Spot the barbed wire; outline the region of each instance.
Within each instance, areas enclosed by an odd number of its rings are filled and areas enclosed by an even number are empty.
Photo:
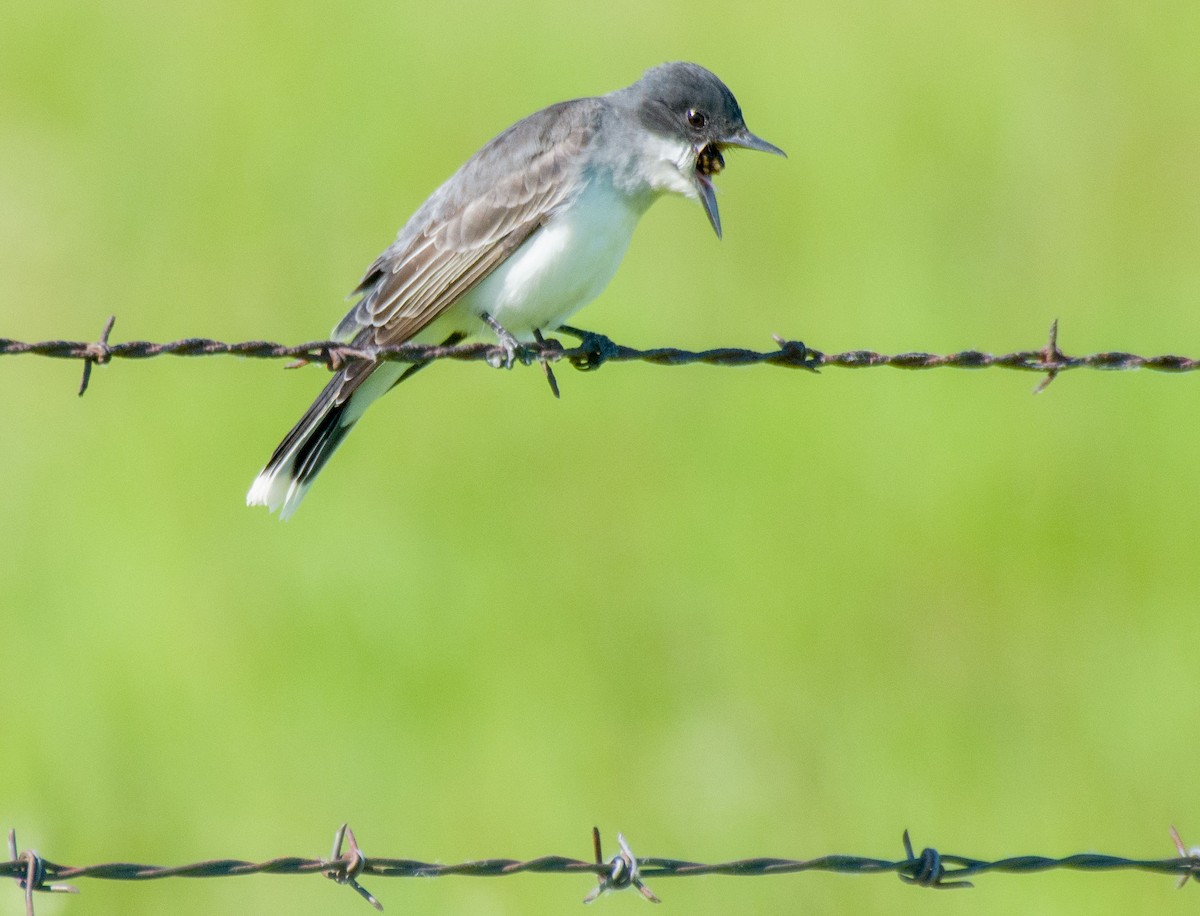
[[[26,342],[0,337],[0,356],[28,355],[85,361],[79,394],[86,392],[93,367],[119,359],[144,359],[167,355],[191,357],[229,355],[258,359],[291,359],[296,366],[315,362],[333,370],[352,360],[379,360],[421,364],[436,360],[485,361],[495,366],[510,365],[514,361],[542,364],[555,395],[559,392],[550,365],[564,359],[580,370],[594,370],[608,362],[640,362],[674,366],[698,363],[719,366],[771,365],[803,369],[814,373],[825,367],[864,368],[884,366],[913,370],[941,368],[977,369],[996,368],[1041,373],[1045,376],[1034,391],[1041,391],[1063,371],[1082,369],[1114,371],[1143,369],[1171,373],[1185,373],[1200,370],[1200,359],[1174,355],[1142,356],[1122,351],[1107,351],[1084,356],[1069,356],[1058,347],[1058,322],[1052,322],[1048,342],[1040,348],[997,355],[970,349],[947,354],[911,352],[890,355],[868,350],[854,350],[831,354],[773,334],[777,349],[765,351],[726,347],[695,351],[671,347],[640,349],[617,344],[604,335],[565,326],[559,330],[579,339],[579,346],[569,347],[550,337],[511,349],[485,342],[437,345],[407,343],[395,346],[357,347],[331,339],[291,345],[258,340],[231,343],[207,338],[188,338],[167,342],[130,341],[118,343],[108,342],[116,317],[111,315],[96,342],[57,340]]]
[[[634,888],[650,902],[661,902],[644,882],[649,879],[719,875],[744,877],[819,872],[862,875],[894,873],[905,883],[933,889],[961,889],[975,886],[967,878],[990,872],[1027,875],[1057,869],[1091,872],[1130,870],[1176,875],[1181,889],[1190,878],[1200,882],[1200,847],[1187,848],[1173,825],[1169,831],[1178,854],[1175,858],[1148,860],[1086,852],[1061,858],[1028,855],[991,860],[941,853],[930,846],[915,854],[907,829],[902,836],[905,858],[894,860],[848,855],[827,855],[812,859],[756,858],[710,864],[668,858],[635,856],[624,836],[617,834],[619,853],[605,860],[598,828],[592,830],[594,861],[587,861],[564,856],[545,856],[528,860],[494,858],[448,864],[365,856],[349,826],[344,824],[336,831],[330,858],[281,857],[257,863],[234,859],[218,859],[177,866],[160,866],[119,862],[84,866],[70,866],[54,863],[29,850],[18,852],[14,829],[8,835],[10,862],[0,862],[0,877],[13,877],[24,892],[27,916],[34,916],[34,894],[39,892],[78,893],[75,887],[55,882],[89,877],[108,880],[141,881],[178,877],[208,878],[263,874],[290,875],[321,874],[339,884],[348,885],[376,909],[383,910],[382,904],[358,882],[361,876],[431,878],[451,876],[498,877],[523,873],[593,875],[598,882],[582,901],[588,904],[604,894]]]

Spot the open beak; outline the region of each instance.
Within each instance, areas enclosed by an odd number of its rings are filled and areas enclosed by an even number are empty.
[[[696,186],[701,203],[717,237],[721,239],[722,233],[715,191],[711,176],[719,173],[724,166],[724,160],[720,152],[721,148],[732,147],[753,150],[775,154],[786,158],[786,153],[781,149],[753,134],[743,126],[715,143],[711,143],[698,150],[695,175]]]
[[[783,150],[753,134],[747,128],[743,127],[734,133],[721,140],[721,146],[730,146],[774,154],[786,158],[786,154]]]
[[[714,185],[709,175],[697,170],[695,174],[696,186],[701,203],[718,239],[722,238],[722,232]]]

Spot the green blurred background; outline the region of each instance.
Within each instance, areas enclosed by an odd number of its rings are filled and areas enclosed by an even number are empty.
[[[593,376],[560,369],[563,400],[553,401],[538,370],[439,365],[375,407],[289,524],[242,504],[253,475],[323,382],[322,372],[229,358],[109,365],[77,400],[79,365],[24,357],[0,360],[3,717],[0,819],[51,859],[74,863],[325,854],[335,826],[348,819],[369,854],[444,860],[590,853],[589,828],[626,832],[636,853],[706,860],[847,853],[899,858],[905,826],[918,844],[981,857],[1102,851],[1146,857],[1172,856],[1168,825],[1200,838],[1195,774],[1197,379],[1149,374],[1074,373],[1032,398],[1033,377],[1011,373],[608,367]],[[699,207],[671,199],[647,214],[616,281],[578,320],[632,346],[770,346],[774,331],[832,352],[1036,348],[1055,317],[1067,351],[1200,352],[1200,6],[1193,2],[654,3],[158,3],[43,0],[0,10],[0,336],[90,338],[116,312],[115,340],[204,336],[296,342],[326,335],[362,271],[424,197],[490,135],[548,102],[615,89],[664,59],[699,60],[730,83],[753,130],[788,150],[790,160],[735,154],[720,181],[726,240],[716,242]],[[986,877],[970,894],[927,894],[887,877],[810,876],[651,882],[672,912],[1109,913],[1195,911],[1165,876]],[[259,877],[217,882],[82,883],[82,898],[39,899],[39,914],[366,912],[354,895],[319,879]],[[520,914],[577,912],[585,877],[365,882],[393,912]],[[8,888],[0,912],[20,912],[20,893]],[[643,907],[630,896],[598,907]]]

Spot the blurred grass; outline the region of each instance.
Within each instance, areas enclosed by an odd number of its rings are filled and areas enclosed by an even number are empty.
[[[565,398],[552,402],[538,373],[443,365],[374,408],[289,525],[241,506],[250,478],[320,385],[319,373],[228,359],[103,367],[84,400],[74,398],[78,366],[14,358],[3,362],[0,528],[7,696],[0,812],[22,842],[61,862],[185,860],[322,853],[336,824],[349,819],[368,853],[438,859],[587,853],[589,825],[626,832],[639,852],[710,860],[753,855],[898,854],[904,826],[919,844],[983,857],[1093,850],[1170,856],[1169,822],[1195,843],[1200,805],[1185,787],[1196,756],[1183,711],[1197,684],[1190,633],[1200,581],[1195,560],[1195,379],[1073,373],[1035,399],[1024,375],[610,367],[593,377],[560,372]],[[698,59],[730,82],[753,129],[790,152],[788,162],[740,154],[721,177],[725,242],[716,243],[697,207],[665,201],[646,217],[617,280],[579,322],[635,345],[767,345],[773,330],[827,349],[1008,349],[1037,346],[1055,316],[1067,351],[1199,352],[1200,232],[1200,9],[1194,4],[967,3],[494,5],[49,3],[0,10],[0,335],[29,339],[95,336],[108,312],[119,315],[114,338],[319,338],[341,314],[342,296],[424,196],[491,134],[551,100],[611,90],[663,59]],[[706,879],[654,885],[670,906],[694,913],[780,910],[1011,913],[1170,911],[1188,905],[1166,879],[1059,875],[984,880],[971,895],[925,895],[883,878]],[[83,899],[39,900],[39,913],[358,911],[363,904],[321,882],[259,878],[236,882],[85,886]],[[589,889],[579,878],[368,883],[391,909],[476,913],[559,913]]]

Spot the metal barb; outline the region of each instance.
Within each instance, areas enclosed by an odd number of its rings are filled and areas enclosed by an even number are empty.
[[[1177,883],[1177,888],[1182,889],[1190,878],[1200,882],[1200,846],[1187,848],[1176,828],[1172,824],[1170,831],[1173,841],[1181,859],[1190,859],[1193,863],[1190,873],[1185,873],[1181,875]]]
[[[583,903],[588,904],[605,894],[634,887],[647,900],[654,903],[661,903],[660,899],[641,881],[639,870],[639,863],[622,834],[618,832],[617,837],[620,852],[607,863],[609,867],[608,873],[602,876],[597,886],[584,898]],[[597,865],[604,865],[598,828],[593,827],[593,842]]]
[[[560,399],[560,391],[551,364],[551,353],[555,350],[562,350],[561,343],[556,340],[544,338],[540,329],[534,329],[534,338],[541,349],[539,355],[539,360],[553,395],[556,399]]]
[[[940,853],[935,849],[927,847],[923,849],[919,857],[915,856],[907,828],[902,837],[909,867],[907,875],[904,871],[897,872],[898,876],[903,882],[917,886],[944,889],[969,888],[974,886],[970,881],[945,881],[946,873]]]
[[[1066,355],[1058,348],[1058,320],[1054,319],[1050,327],[1049,336],[1047,344],[1040,352],[1041,362],[1050,366],[1045,376],[1034,389],[1033,393],[1038,394],[1045,390],[1058,376],[1062,365],[1066,360]]]
[[[115,323],[115,315],[110,315],[97,342],[88,345],[85,351],[81,382],[78,392],[80,398],[86,391],[89,384],[93,365],[101,365],[107,363],[111,360],[111,352],[108,345],[109,336]]]
[[[345,359],[341,354],[330,347],[323,347],[321,350],[321,356],[328,370],[334,372],[339,371],[345,364]]]
[[[284,368],[288,370],[302,368],[312,363],[319,363],[331,372],[336,372],[346,364],[347,359],[342,350],[331,343],[327,343],[316,347],[314,353],[309,356],[302,356],[287,363]]]
[[[815,374],[819,374],[819,367],[824,356],[820,352],[810,350],[803,342],[787,339],[773,332],[772,338],[778,345],[782,359],[781,364],[804,369]]]
[[[8,846],[11,863],[24,863],[26,867],[24,875],[15,877],[17,884],[24,891],[26,912],[27,916],[35,916],[33,894],[37,892],[60,893],[79,893],[78,888],[64,884],[45,884],[46,870],[45,863],[35,851],[29,850],[18,853],[18,849],[14,829],[10,829],[8,836]]]
[[[357,876],[362,872],[367,860],[358,845],[352,829],[344,822],[335,833],[331,855],[331,861],[327,863],[330,867],[324,872],[326,876],[337,883],[348,885],[353,889],[378,911],[383,911],[383,906],[374,896],[358,883]],[[349,848],[343,856],[343,843],[348,838]]]

